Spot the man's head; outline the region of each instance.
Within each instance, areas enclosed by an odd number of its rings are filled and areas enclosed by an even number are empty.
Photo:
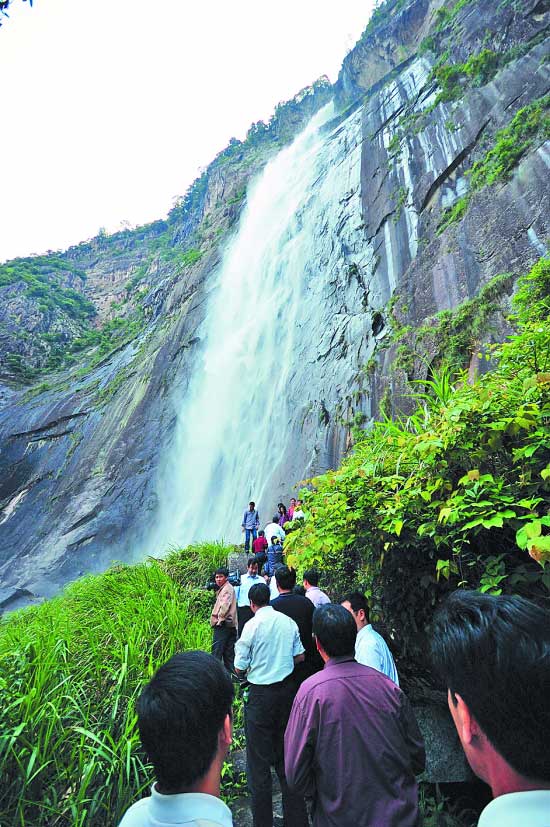
[[[303,584],[306,590],[311,587],[318,587],[319,579],[319,573],[314,569],[309,569],[304,572],[303,579]]]
[[[225,584],[229,576],[229,571],[226,567],[221,567],[216,569],[214,578],[218,588],[222,588]]]
[[[272,522],[276,524],[280,523],[279,522],[279,514],[275,514],[273,517]]]
[[[250,511],[254,511],[255,507],[255,503],[252,501],[250,501],[249,505],[249,509]]]
[[[253,557],[249,557],[247,563],[247,570],[249,575],[253,576],[258,575],[258,561]]]
[[[354,657],[357,630],[353,615],[342,606],[337,604],[326,604],[315,609],[313,616],[313,633],[316,639],[317,649],[325,662],[330,658],[344,656]]]
[[[258,583],[251,587],[248,593],[250,603],[250,607],[254,613],[259,609],[269,604],[270,600],[270,591],[268,586],[264,583]]]
[[[278,589],[281,592],[291,592],[296,583],[296,573],[294,569],[292,569],[285,565],[280,565],[275,571],[275,578]]]
[[[494,796],[510,790],[510,777],[515,776],[513,786],[520,790],[524,780],[550,787],[550,753],[548,746],[550,733],[550,613],[519,597],[485,595],[477,592],[456,591],[447,600],[434,619],[432,645],[432,662],[448,687],[449,706],[466,755],[473,771],[492,786]]]
[[[142,743],[155,770],[159,791],[168,794],[195,790],[211,770],[215,787],[218,783],[222,764],[231,742],[231,712],[233,689],[230,677],[220,662],[212,656],[202,651],[189,651],[175,655],[159,669],[142,691],[137,704],[138,724]]]
[[[355,620],[358,631],[365,627],[369,622],[369,607],[365,595],[357,591],[346,594],[340,604],[351,613]]]

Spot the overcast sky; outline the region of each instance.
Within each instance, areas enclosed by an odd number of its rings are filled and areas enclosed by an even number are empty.
[[[174,201],[232,136],[242,139],[252,121],[269,118],[276,104],[289,98],[324,73],[335,81],[343,58],[364,30],[372,10],[373,0],[279,0],[275,3],[236,0],[35,0],[32,8],[21,0],[13,0],[9,17],[0,28],[0,67],[2,79],[2,169],[0,181],[0,260],[65,247],[95,235],[102,226],[112,232],[128,221],[132,226],[164,217]]]

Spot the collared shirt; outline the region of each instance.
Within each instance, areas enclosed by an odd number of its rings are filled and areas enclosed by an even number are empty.
[[[222,625],[224,622],[226,626],[236,628],[237,622],[236,599],[234,587],[227,580],[220,590],[218,590],[214,606],[211,615],[210,622],[211,626]]]
[[[269,605],[257,610],[254,617],[248,621],[235,647],[235,668],[243,671],[248,670],[247,678],[250,683],[260,685],[268,685],[282,681],[294,671],[294,656],[304,653],[304,648],[301,642],[297,624],[290,618],[276,611]]]
[[[312,586],[306,590],[306,597],[313,603],[316,608],[322,605],[331,603],[330,599],[318,586]]]
[[[242,607],[249,606],[248,594],[251,587],[258,583],[264,583],[264,579],[259,575],[250,575],[248,572],[242,575],[240,583],[236,590],[237,594],[237,606]]]
[[[407,698],[396,685],[380,672],[344,657],[330,659],[322,671],[304,681],[295,698],[285,736],[285,774],[289,786],[300,794],[313,797],[315,805],[313,827],[339,827],[344,824],[359,827],[416,827],[418,819],[418,793],[415,775],[424,770],[425,756],[422,738]]]
[[[167,795],[157,792],[153,784],[150,797],[144,798],[133,804],[127,811],[118,827],[186,827],[232,827],[233,823],[231,812],[225,803],[218,798],[204,793],[186,793]]]
[[[257,529],[259,525],[259,514],[257,510],[253,510],[247,509],[243,515],[242,527],[250,530]]]
[[[272,536],[276,536],[280,538],[281,541],[284,541],[286,534],[282,527],[276,523],[272,522],[272,523],[266,525],[265,530],[265,536],[270,545]]]
[[[494,799],[482,812],[477,827],[518,827],[518,825],[525,825],[525,827],[550,827],[550,790],[533,790],[504,794]]]
[[[391,653],[383,637],[377,632],[373,628],[371,624],[367,624],[358,632],[355,647],[355,658],[357,662],[376,669],[386,675],[399,686],[399,682],[397,670]]]

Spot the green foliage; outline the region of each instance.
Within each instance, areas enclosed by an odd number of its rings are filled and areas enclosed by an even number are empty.
[[[492,357],[497,367],[470,386],[462,375],[454,380],[448,370],[435,371],[414,396],[417,406],[407,418],[377,422],[338,469],[310,480],[311,489],[302,492],[309,518],[303,528],[288,537],[287,558],[301,569],[314,565],[328,569],[337,557],[359,560],[353,579],[370,593],[376,611],[382,613],[402,652],[422,663],[425,630],[437,602],[448,590],[460,587],[521,593],[547,600],[550,589],[550,447],[550,323],[547,314],[533,325],[518,314],[518,333],[509,342],[494,349]],[[547,286],[547,262],[520,281],[520,309]],[[497,296],[502,283],[496,281],[488,291]],[[452,314],[445,323],[452,325]]]
[[[65,312],[70,318],[83,323],[96,315],[95,306],[80,293],[74,289],[62,286],[61,280],[75,275],[84,281],[84,274],[66,261],[56,256],[36,256],[25,258],[18,258],[0,266],[0,288],[12,284],[23,283],[23,295],[39,300],[44,312],[57,309]]]
[[[475,163],[470,171],[471,190],[477,190],[494,183],[506,179],[522,157],[536,141],[542,142],[550,138],[550,95],[546,95],[519,110],[514,117],[509,125],[496,133],[494,146],[488,151],[484,157]]]
[[[95,827],[118,823],[125,809],[147,789],[154,775],[140,748],[136,725],[135,702],[143,684],[173,653],[190,649],[210,649],[211,633],[208,622],[213,596],[201,587],[212,567],[226,561],[227,548],[221,544],[206,544],[172,552],[166,560],[131,566],[117,566],[100,576],[88,576],[71,585],[63,595],[42,605],[11,614],[0,621],[0,770],[4,784],[0,805],[0,823],[34,827],[64,826]],[[243,781],[228,762],[224,770],[224,794],[230,797]],[[242,704],[236,703],[236,724],[242,723]]]
[[[518,111],[510,123],[495,134],[493,145],[466,173],[470,179],[470,190],[451,207],[443,210],[436,233],[440,234],[452,224],[462,219],[468,209],[472,193],[492,184],[507,180],[523,156],[537,143],[541,143],[550,138],[550,94],[533,101]]]

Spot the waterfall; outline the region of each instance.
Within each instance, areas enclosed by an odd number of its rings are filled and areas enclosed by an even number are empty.
[[[348,166],[352,163],[355,190],[359,190],[358,152],[351,152],[347,137],[332,142],[319,129],[334,115],[331,103],[318,112],[295,141],[270,161],[249,188],[236,236],[228,243],[208,300],[206,316],[199,334],[202,344],[185,397],[176,401],[178,414],[174,438],[158,484],[159,510],[157,525],[147,547],[160,550],[170,544],[184,545],[202,539],[239,540],[242,513],[250,499],[259,507],[262,525],[269,521],[281,495],[286,503],[298,478],[289,476],[289,458],[297,451],[296,406],[308,406],[308,374],[315,374],[316,353],[333,324],[322,320],[327,277],[342,265],[342,251],[327,229],[342,220],[341,194],[349,185],[345,166],[334,176],[335,151]],[[311,399],[316,400],[319,387],[313,387]],[[359,135],[359,119],[354,119],[355,134]]]

